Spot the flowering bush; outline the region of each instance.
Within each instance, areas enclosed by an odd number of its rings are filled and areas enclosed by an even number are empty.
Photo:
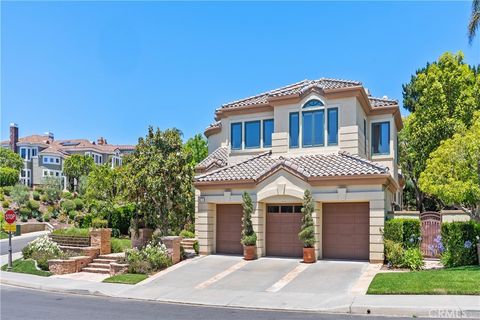
[[[448,267],[453,267],[467,265],[473,265],[478,263],[478,259],[476,245],[478,241],[477,237],[480,237],[480,223],[471,221],[467,222],[459,222],[443,223],[441,232],[442,234],[442,242],[445,249],[441,257],[442,263]]]
[[[141,273],[146,274],[160,270],[165,268],[171,265],[172,263],[171,259],[168,254],[167,249],[164,244],[154,244],[150,243],[140,250],[136,248],[126,251],[126,259],[129,265],[129,273]]]
[[[404,251],[403,258],[402,266],[408,268],[412,270],[419,270],[423,268],[424,264],[423,257],[421,252],[419,248],[410,248]]]
[[[39,267],[44,270],[48,270],[48,260],[53,259],[57,259],[64,256],[64,254],[56,242],[51,241],[49,237],[46,235],[36,239],[31,242],[22,250],[22,254],[24,259],[30,259],[36,260]]]
[[[393,219],[386,221],[383,232],[385,247],[385,257],[389,265],[395,267],[406,267],[415,270],[420,269],[423,265],[423,257],[419,248],[422,239],[420,221],[417,219]]]

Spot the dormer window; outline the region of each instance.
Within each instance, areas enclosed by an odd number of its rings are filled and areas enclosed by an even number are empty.
[[[304,104],[303,109],[318,107],[322,107],[324,106],[323,102],[317,99],[313,99],[311,100],[310,100]]]

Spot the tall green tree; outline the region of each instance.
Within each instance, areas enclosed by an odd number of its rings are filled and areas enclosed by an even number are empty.
[[[74,190],[75,181],[79,181],[80,176],[87,176],[94,167],[95,166],[93,158],[89,156],[85,155],[74,154],[65,159],[64,164],[63,173],[67,176],[68,180],[69,188],[70,190]]]
[[[477,112],[473,125],[461,133],[457,133],[453,137],[442,142],[439,148],[434,151],[427,162],[426,170],[421,174],[419,182],[423,191],[430,193],[436,196],[446,203],[459,206],[463,210],[479,220],[480,218],[480,112]]]
[[[86,188],[85,195],[88,199],[92,199],[104,201],[113,204],[120,192],[121,184],[120,177],[120,167],[115,168],[111,168],[109,164],[98,166],[94,166],[94,167],[89,174],[86,184]]]
[[[194,213],[189,210],[194,195],[192,188],[192,184],[194,172],[191,164],[191,155],[185,151],[182,144],[181,133],[178,129],[170,129],[163,131],[149,127],[146,138],[140,138],[134,153],[126,159],[124,166],[123,185],[125,195],[128,200],[135,203],[137,208],[136,226],[143,224],[148,227],[157,228],[164,234],[172,232],[176,233],[183,229],[186,224],[192,222]]]
[[[18,171],[19,171],[23,168],[24,164],[23,159],[16,153],[15,153],[9,149],[5,148],[0,148],[0,167],[5,167],[14,169]]]
[[[256,245],[257,236],[253,228],[252,220],[253,206],[252,200],[249,194],[245,191],[242,197],[243,201],[242,205],[243,209],[242,223],[241,242],[244,246],[252,246]]]
[[[476,32],[479,26],[480,22],[480,0],[473,0],[472,2],[471,15],[470,20],[468,26],[468,35],[470,45],[472,43],[474,38],[475,38]]]
[[[192,159],[192,165],[194,166],[200,162],[207,157],[208,153],[208,151],[207,140],[200,134],[196,134],[195,136],[187,140],[184,147],[188,151],[186,152],[190,152],[192,156],[191,161]]]
[[[424,211],[425,194],[421,189],[418,182],[420,175],[425,169],[426,163],[429,156],[440,144],[444,140],[450,138],[458,130],[470,126],[475,111],[480,109],[480,75],[471,67],[465,63],[463,54],[460,52],[456,54],[445,53],[436,62],[429,64],[424,68],[418,70],[409,83],[403,86],[404,105],[412,114],[405,120],[404,127],[399,136],[400,164],[403,173],[412,183],[415,190],[417,210]]]
[[[304,248],[313,248],[315,243],[315,234],[313,217],[312,215],[314,211],[314,203],[311,192],[309,190],[305,190],[304,195],[302,213],[302,223],[301,230],[298,235],[300,240],[303,244]]]

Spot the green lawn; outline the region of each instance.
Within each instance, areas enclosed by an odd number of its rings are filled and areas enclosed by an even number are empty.
[[[480,266],[465,266],[463,267],[451,268],[436,270],[428,270],[412,272],[384,273],[377,274],[370,285],[367,294],[431,294],[436,295],[447,294],[456,295],[454,294],[465,295],[480,295]]]
[[[0,239],[7,239],[8,237],[8,233],[4,232],[5,231],[0,231]]]
[[[35,267],[35,263],[34,261],[29,259],[29,260],[18,259],[13,261],[12,266],[12,272],[23,273],[24,273],[47,277],[53,274],[47,271],[39,270]],[[8,265],[6,264],[1,267],[2,271],[6,271]]]
[[[148,278],[148,276],[144,274],[137,274],[125,273],[127,274],[123,274],[112,276],[102,281],[104,282],[111,283],[132,284],[136,284]]]

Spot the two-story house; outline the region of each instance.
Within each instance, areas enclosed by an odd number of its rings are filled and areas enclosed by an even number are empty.
[[[52,176],[60,178],[64,181],[63,168],[64,160],[71,155],[75,154],[88,155],[94,159],[95,164],[101,165],[108,164],[114,167],[121,165],[123,155],[133,152],[136,147],[131,145],[112,145],[108,144],[105,138],[101,137],[96,142],[85,139],[55,140],[53,134],[48,132],[43,135],[31,135],[23,137],[19,137],[19,130],[17,124],[13,123],[10,126],[10,139],[1,142],[1,147],[8,148],[19,154],[24,161],[24,167],[20,173],[20,182],[31,187],[43,184],[43,177]]]
[[[262,256],[302,257],[302,245],[298,238],[301,222],[302,198],[306,189],[311,190],[315,203],[314,219],[316,240],[315,246],[318,259],[345,259],[383,261],[384,246],[381,233],[387,212],[399,201],[403,182],[399,176],[397,162],[397,134],[403,125],[397,101],[386,98],[373,98],[360,82],[324,78],[317,80],[307,80],[223,105],[215,111],[215,122],[204,131],[208,139],[209,156],[196,167],[196,234],[202,254],[217,253],[242,254],[242,247],[240,243],[243,192],[248,191],[254,203],[253,223],[257,236],[257,255]]]

